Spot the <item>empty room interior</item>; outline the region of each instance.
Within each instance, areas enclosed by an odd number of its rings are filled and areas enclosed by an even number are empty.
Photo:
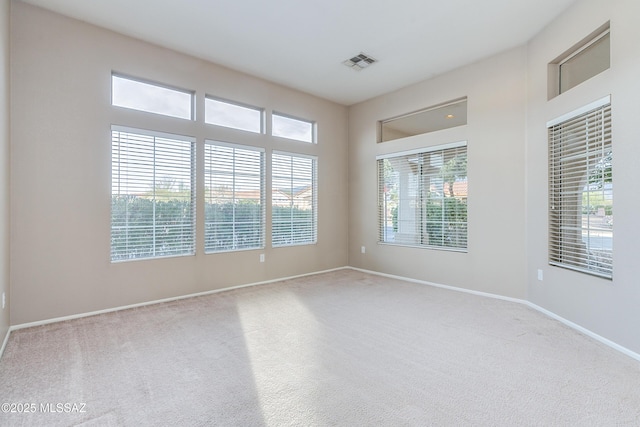
[[[640,196],[633,185],[640,158],[640,2],[636,0],[511,0],[432,2],[292,1],[0,0],[0,160],[0,341],[0,425],[640,425],[640,274],[638,269]]]

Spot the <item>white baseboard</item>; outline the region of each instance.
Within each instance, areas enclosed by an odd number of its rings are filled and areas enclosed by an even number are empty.
[[[11,332],[16,330],[102,314],[167,302],[200,296],[209,295],[230,290],[267,284],[345,269],[349,269],[366,273],[424,285],[496,299],[525,305],[564,324],[569,327],[602,343],[640,362],[640,354],[626,348],[591,331],[560,316],[529,301],[495,294],[446,285],[368,270],[349,266],[345,266],[326,270],[257,282],[185,295],[134,304],[55,318],[10,326],[4,339],[0,352],[1,358],[8,341]]]
[[[527,303],[527,301],[520,299],[484,292],[478,291],[446,285],[436,283],[412,278],[384,273],[353,267],[347,267],[350,269],[370,274],[404,281],[413,283],[422,284],[449,290],[467,293],[470,294],[518,303]]]
[[[595,333],[548,310],[528,301],[523,301],[524,304],[554,319],[559,321],[567,326],[604,344],[636,360],[640,361],[640,354],[633,351]]]
[[[59,322],[87,317],[140,307],[191,298],[199,296],[203,296],[231,290],[261,285],[309,276],[341,270],[349,268],[350,267],[339,267],[337,268],[291,276],[234,286],[217,289],[184,295],[155,300],[100,310],[70,315],[10,326],[9,332],[22,329],[50,324]]]
[[[552,312],[526,300],[508,297],[500,295],[461,288],[415,279],[368,270],[353,267],[349,267],[350,269],[384,277],[392,278],[409,282],[421,284],[480,296],[508,301],[525,305],[547,316],[559,321],[567,326],[604,344],[619,352],[620,352],[636,360],[640,361],[640,354],[620,345],[597,334]]]
[[[7,331],[5,336],[1,347],[0,348],[0,359],[2,358],[4,351],[8,342],[11,331],[11,329],[10,327]]]

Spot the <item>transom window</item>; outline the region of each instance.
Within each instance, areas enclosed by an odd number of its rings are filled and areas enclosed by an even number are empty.
[[[115,74],[112,74],[112,105],[147,112],[185,119],[193,120],[193,110],[194,96],[193,92],[178,89],[154,83],[147,82],[140,80]]]
[[[313,122],[273,112],[272,115],[272,135],[275,136],[311,143],[315,142],[314,129],[314,124]]]
[[[257,133],[263,133],[263,113],[262,109],[210,97],[205,97],[205,123]]]
[[[466,142],[462,142],[408,152],[378,157],[379,221],[379,242],[412,246],[452,249],[467,249],[467,157]]]
[[[610,68],[610,25],[609,21],[566,51],[548,65],[548,99],[558,96],[603,72]]]
[[[437,105],[389,119],[383,120],[378,123],[378,142],[385,142],[442,130],[467,124],[467,99],[463,98]]]

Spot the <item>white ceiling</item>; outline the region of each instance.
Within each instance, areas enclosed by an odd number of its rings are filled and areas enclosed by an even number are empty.
[[[173,49],[346,105],[350,105],[426,79],[502,51],[525,43],[571,4],[577,0],[269,0],[23,0],[30,3],[131,36]],[[348,68],[341,63],[362,52],[380,61],[360,72]]]

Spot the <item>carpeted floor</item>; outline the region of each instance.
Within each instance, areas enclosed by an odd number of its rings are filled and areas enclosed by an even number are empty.
[[[351,270],[339,271],[21,330],[12,333],[0,365],[0,401],[19,413],[0,412],[0,426],[117,426],[405,426],[640,426],[640,363],[522,305],[375,276]]]

